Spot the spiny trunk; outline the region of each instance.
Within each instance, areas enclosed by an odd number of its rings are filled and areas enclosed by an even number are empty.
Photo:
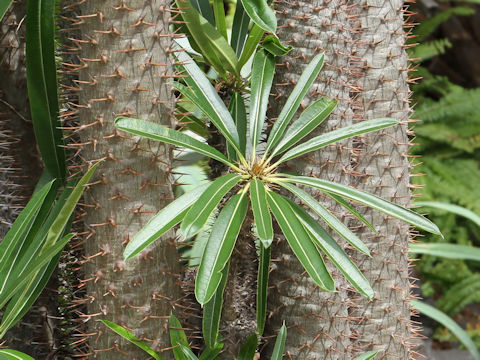
[[[126,244],[152,215],[172,200],[171,148],[162,144],[120,134],[114,128],[115,116],[129,116],[173,126],[172,112],[174,101],[173,94],[167,82],[173,71],[170,55],[172,45],[168,27],[170,14],[168,10],[169,2],[165,0],[137,0],[112,2],[88,0],[77,3],[80,14],[76,17],[82,38],[75,41],[79,48],[79,110],[78,127],[81,145],[70,144],[72,148],[81,148],[80,157],[83,164],[105,159],[96,174],[96,178],[86,193],[85,213],[83,219],[86,226],[85,247],[86,262],[82,268],[85,274],[87,314],[83,315],[89,320],[88,341],[91,356],[100,359],[125,359],[144,358],[144,353],[105,328],[97,319],[107,319],[127,327],[137,336],[157,350],[168,349],[167,319],[180,296],[179,277],[180,267],[176,250],[174,233],[170,232],[136,258],[124,262],[122,254]]]
[[[348,250],[355,257],[377,294],[371,303],[363,299],[337,271],[333,272],[337,287],[337,293],[326,293],[318,290],[302,269],[283,239],[274,247],[272,256],[277,259],[269,281],[273,287],[269,295],[270,317],[266,334],[274,333],[285,319],[288,328],[287,353],[294,359],[352,359],[360,353],[374,348],[384,350],[378,357],[386,359],[409,359],[410,315],[408,302],[409,286],[407,272],[408,256],[406,252],[409,228],[376,212],[366,212],[379,231],[374,235],[336,206],[332,207],[339,217],[357,231],[372,250],[372,259]],[[355,3],[345,0],[317,1],[277,2],[276,7],[281,27],[279,37],[295,47],[294,54],[283,60],[277,71],[277,83],[289,85],[279,89],[280,100],[276,103],[279,110],[306,64],[316,53],[326,51],[326,64],[310,95],[309,102],[323,95],[340,100],[338,106],[320,132],[372,118],[392,116],[404,120],[408,119],[408,92],[401,1],[390,3],[369,2]],[[408,203],[408,172],[406,126],[393,128],[386,136],[378,134],[327,148],[291,165],[296,171],[368,190],[404,205]],[[320,197],[330,209],[333,204]],[[398,196],[407,196],[399,201]]]

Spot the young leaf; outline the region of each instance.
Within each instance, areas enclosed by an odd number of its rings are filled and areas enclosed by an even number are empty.
[[[354,360],[371,360],[376,356],[379,351],[380,350],[375,350],[377,351],[370,351],[363,354],[355,358]]]
[[[294,194],[304,203],[309,207],[329,225],[334,230],[346,240],[350,244],[358,250],[367,255],[370,255],[368,247],[334,215],[309,194],[303,190],[291,184],[283,182],[278,183]]]
[[[215,22],[214,14],[210,5],[210,1],[208,0],[190,0],[191,3],[194,8],[206,19],[214,26],[216,25]]]
[[[274,148],[281,139],[287,126],[295,114],[303,99],[310,87],[317,77],[323,65],[324,59],[324,54],[322,53],[314,57],[312,60],[307,66],[298,80],[295,87],[289,96],[277,119],[274,124],[270,134],[268,138],[267,145],[265,152],[268,153]]]
[[[56,0],[45,0],[41,1],[31,1],[27,3],[26,32],[26,55],[27,85],[32,119],[36,140],[46,168],[50,174],[51,178],[64,179],[66,175],[66,159],[59,115],[57,73],[55,55],[55,25],[54,20]]]
[[[110,329],[125,339],[144,351],[157,360],[164,360],[158,353],[154,351],[144,342],[139,339],[134,335],[123,327],[112,322],[107,320],[99,320]]]
[[[154,140],[163,142],[177,146],[184,147],[195,151],[201,154],[216,160],[229,166],[233,165],[224,155],[214,148],[186,134],[169,128],[156,123],[144,121],[137,119],[120,117],[116,119],[115,126],[119,129],[127,132]]]
[[[265,120],[269,97],[275,69],[275,61],[273,56],[263,50],[259,50],[255,55],[252,68],[250,107],[250,132],[250,143],[253,159],[255,156],[255,151],[260,139]]]
[[[246,154],[246,141],[247,127],[246,110],[244,101],[240,93],[235,92],[233,95],[229,105],[229,110],[236,125],[239,136],[239,143],[241,154],[244,155]],[[237,159],[235,152],[231,147],[230,144],[227,144],[227,150],[229,155],[229,159],[233,161]]]
[[[293,46],[289,46],[287,47],[283,45],[277,37],[272,35],[267,35],[269,36],[266,36],[261,45],[264,49],[270,53],[275,56],[284,56],[288,54],[293,48]]]
[[[224,1],[222,0],[213,0],[214,15],[215,15],[216,28],[217,28],[219,33],[223,36],[225,40],[228,40],[227,31],[226,19],[225,14]]]
[[[433,234],[441,235],[441,233],[437,226],[424,217],[419,215],[413,211],[402,207],[398,205],[385,200],[375,195],[359,190],[340,184],[335,183],[325,180],[310,177],[300,176],[293,176],[282,179],[281,181],[291,182],[312,187],[328,193],[332,193],[341,197],[350,199],[382,212]]]
[[[0,349],[0,359],[5,360],[35,360],[34,358],[28,355],[15,350],[7,349]]]
[[[256,314],[257,322],[257,333],[262,336],[264,329],[266,320],[267,306],[267,302],[268,282],[270,265],[271,249],[270,247],[266,248],[261,242],[260,245],[260,258],[258,267],[257,282]]]
[[[245,42],[250,21],[249,17],[245,11],[241,2],[242,1],[236,1],[236,7],[233,22],[231,36],[231,45],[236,53],[237,57],[241,56],[243,48]]]
[[[203,336],[206,345],[208,349],[212,349],[216,347],[221,316],[223,304],[223,296],[228,277],[229,268],[229,264],[228,262],[222,271],[222,277],[214,296],[203,306],[202,328]]]
[[[419,254],[425,254],[433,256],[442,257],[452,259],[456,259],[469,260],[480,261],[480,248],[471,246],[460,245],[456,244],[440,243],[409,243],[409,252]]]
[[[398,120],[387,118],[380,119],[369,120],[345,127],[317,136],[295,147],[284,154],[278,162],[279,163],[284,162],[309,152],[314,151],[333,143],[359,135],[375,131],[398,124]]]
[[[185,216],[182,222],[180,229],[185,238],[190,238],[199,232],[206,223],[210,215],[215,209],[226,194],[240,181],[242,176],[237,174],[227,174],[210,183],[208,187],[190,209]]]
[[[471,353],[475,360],[480,360],[480,355],[475,344],[470,337],[454,320],[444,313],[437,309],[423,302],[416,300],[411,300],[410,304],[414,308],[425,315],[433,319],[441,324],[450,330]]]
[[[307,272],[319,287],[326,291],[335,291],[335,286],[334,281],[326,268],[321,255],[303,226],[293,211],[291,206],[287,199],[276,193],[269,191],[267,194],[268,203],[286,239],[296,256]]]
[[[192,91],[195,93],[197,101],[192,101],[199,109],[205,113],[209,119],[236,151],[240,154],[239,140],[239,136],[234,122],[227,108],[215,89],[211,84],[204,74],[186,52],[180,52],[176,54],[178,60],[191,77]]]
[[[145,249],[149,245],[174,226],[178,224],[185,216],[188,210],[201,195],[208,188],[209,184],[204,184],[186,193],[172,202],[161,210],[153,217],[148,222],[140,231],[136,233],[132,240],[127,244],[123,255],[126,260],[135,256]]]
[[[315,220],[306,212],[304,208],[296,204],[292,201],[289,201],[290,204],[297,217],[301,222],[311,239],[327,256],[332,262],[343,274],[347,279],[361,294],[369,299],[373,299],[374,292],[368,281],[332,237],[321,227],[319,223]]]
[[[276,33],[277,23],[276,16],[272,8],[268,5],[266,0],[241,0],[244,8],[247,13],[254,23],[258,26],[264,30],[272,33]]]
[[[273,240],[273,231],[271,215],[268,207],[267,202],[265,187],[262,181],[255,179],[250,182],[250,196],[253,213],[258,235],[264,247],[268,248]]]
[[[195,293],[197,301],[202,305],[208,302],[213,296],[221,281],[222,276],[221,272],[230,258],[232,252],[242,224],[245,218],[248,206],[248,201],[244,192],[233,196],[226,204],[218,216],[212,228],[211,233],[205,248],[199,268],[195,284]]]
[[[250,58],[255,51],[264,34],[264,30],[260,27],[254,24],[248,36],[246,41],[238,63],[238,67],[239,71],[240,71]]]
[[[321,98],[309,106],[306,110],[302,112],[299,118],[288,128],[283,137],[270,156],[272,157],[287,150],[302,139],[321,124],[330,114],[334,109],[336,107],[337,101],[326,98]]]
[[[245,342],[242,346],[239,353],[238,360],[250,360],[254,359],[254,358],[258,344],[258,340],[257,335],[253,332],[245,341]]]
[[[286,340],[287,334],[287,329],[285,325],[285,323],[284,322],[277,336],[273,351],[272,353],[271,360],[282,360],[283,357]]]
[[[375,232],[376,232],[376,230],[370,222],[361,214],[357,211],[353,205],[352,205],[347,201],[341,197],[337,195],[329,193],[325,193],[325,194],[343,207],[356,217],[359,220]]]
[[[180,345],[187,347],[189,347],[187,337],[178,319],[171,313],[168,324],[169,328],[170,339],[173,353],[176,360],[188,360],[188,359],[183,352],[180,347]]]

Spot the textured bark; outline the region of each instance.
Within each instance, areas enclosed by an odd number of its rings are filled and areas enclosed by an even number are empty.
[[[337,293],[326,293],[319,291],[305,274],[301,276],[302,268],[282,239],[271,249],[277,261],[271,274],[272,289],[269,295],[270,317],[266,335],[274,333],[285,319],[288,328],[287,351],[292,358],[305,359],[350,359],[372,348],[385,350],[378,357],[388,359],[409,359],[409,283],[407,273],[408,258],[407,253],[408,227],[376,212],[364,212],[379,230],[377,234],[372,234],[335,205],[337,215],[359,233],[372,250],[373,257],[369,259],[350,250],[374,288],[377,297],[371,302],[366,301],[334,270]],[[304,65],[317,53],[325,50],[326,64],[309,97],[308,103],[322,95],[340,100],[338,107],[320,131],[325,131],[375,117],[392,116],[404,120],[408,119],[408,92],[401,1],[391,3],[367,1],[355,2],[344,0],[321,1],[278,1],[276,6],[280,26],[279,37],[294,46],[294,54],[283,60],[276,73],[277,83],[282,85],[277,96],[277,114],[302,71]],[[365,189],[404,205],[408,204],[408,174],[406,125],[402,125],[390,131],[331,146],[290,165],[302,173]],[[333,204],[319,197],[330,209]]]
[[[99,359],[125,359],[144,358],[144,353],[95,321],[101,318],[110,320],[125,326],[158,350],[169,347],[166,321],[180,295],[178,280],[180,269],[172,231],[137,257],[125,262],[122,256],[125,245],[153,214],[166,205],[173,197],[171,186],[171,148],[162,144],[120,134],[114,128],[115,116],[131,116],[172,126],[173,93],[166,82],[172,73],[171,38],[168,34],[169,2],[162,0],[137,0],[112,2],[87,0],[80,2],[78,8],[81,14],[76,17],[82,37],[73,41],[79,46],[79,125],[80,145],[71,143],[69,147],[81,149],[80,157],[84,163],[105,159],[87,193],[83,220],[87,227],[85,245],[86,261],[84,267],[87,292],[85,300],[89,311],[84,316],[89,322],[88,336],[89,354]]]

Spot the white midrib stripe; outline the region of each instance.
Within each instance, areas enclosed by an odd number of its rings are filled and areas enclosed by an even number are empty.
[[[260,121],[259,116],[259,109],[261,105],[262,101],[261,100],[263,93],[264,76],[265,72],[266,65],[268,58],[266,55],[262,66],[261,79],[259,86],[257,95],[261,97],[255,97],[255,102],[256,100],[254,111],[252,114],[256,115],[254,119],[251,119],[251,123],[253,126],[251,125],[252,148],[253,155],[255,154],[255,150],[257,142],[257,129],[259,125]],[[253,135],[252,133],[253,129]]]
[[[265,229],[265,222],[263,218],[263,212],[261,211],[261,207],[259,194],[258,187],[258,183],[256,180],[254,187],[255,185],[256,191],[255,189],[256,193],[257,203],[259,210],[259,215],[262,227],[264,233],[266,232]]]

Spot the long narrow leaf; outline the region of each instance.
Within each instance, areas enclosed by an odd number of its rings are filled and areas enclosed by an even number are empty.
[[[272,85],[275,68],[275,63],[274,56],[261,49],[255,55],[252,68],[250,107],[250,122],[249,120],[250,130],[249,132],[250,146],[252,153],[252,158],[255,158],[255,152],[261,136],[262,131],[265,121],[271,87]]]
[[[313,138],[308,141],[297,146],[285,153],[278,162],[279,163],[287,161],[312,151],[314,151],[336,142],[356,136],[386,128],[398,124],[398,120],[387,118],[382,119],[377,119],[364,121],[356,124],[338,129]]]
[[[14,0],[3,0],[0,4],[0,21],[2,20],[6,12],[11,5],[13,1]]]
[[[267,197],[269,205],[275,218],[290,246],[298,259],[307,272],[318,286],[325,291],[335,291],[335,286],[334,281],[326,268],[322,257],[314,244],[302,224],[296,216],[288,200],[276,193],[269,191]]]
[[[370,351],[363,354],[355,358],[354,360],[371,360],[378,354],[379,350],[375,350],[377,351]]]
[[[277,23],[276,16],[272,8],[271,9],[266,0],[241,0],[242,3],[245,10],[254,23],[258,26],[264,30],[272,33],[276,33]]]
[[[413,204],[416,206],[431,208],[437,209],[453,213],[466,218],[473,222],[478,226],[480,226],[480,216],[468,209],[461,206],[456,205],[448,203],[437,202],[433,201],[417,201]]]
[[[267,203],[266,191],[263,182],[257,179],[251,180],[250,191],[250,196],[255,223],[257,230],[258,235],[264,247],[268,248],[271,244],[273,240],[273,229],[271,215]]]
[[[236,54],[240,59],[245,42],[250,21],[250,19],[248,15],[245,11],[241,2],[242,1],[237,1],[236,8],[233,20],[231,40],[231,45]]]
[[[264,30],[260,27],[254,24],[248,36],[246,41],[238,63],[238,70],[240,71],[250,58],[255,51],[262,38],[264,34]]]
[[[187,358],[189,360],[199,360],[197,356],[187,347],[182,345],[179,345],[179,346],[183,353]]]
[[[199,359],[200,360],[216,360],[217,358],[217,356],[223,348],[224,344],[222,343],[218,343],[212,348],[208,348],[203,351]]]
[[[309,194],[303,190],[291,184],[283,182],[278,183],[294,194],[304,203],[309,207],[329,225],[334,230],[340,235],[349,243],[358,250],[367,255],[370,255],[368,247],[334,215]]]
[[[337,101],[326,98],[322,98],[309,106],[306,110],[302,112],[300,116],[287,130],[284,136],[271,154],[272,157],[287,150],[302,139],[321,124],[330,114],[334,109],[336,107]]]
[[[171,313],[168,324],[169,326],[169,332],[172,349],[174,356],[176,360],[188,360],[188,359],[183,352],[180,347],[180,345],[187,347],[189,347],[187,337],[183,329],[179,320]]]
[[[134,134],[154,140],[163,142],[177,146],[184,147],[190,149],[230,166],[232,164],[224,155],[214,148],[188,135],[153,122],[149,122],[137,119],[120,117],[116,119],[115,126],[119,129]]]
[[[210,5],[210,1],[208,0],[190,0],[191,3],[196,10],[206,19],[214,26],[216,25],[215,21],[214,14]]]
[[[312,187],[328,193],[332,193],[341,197],[350,199],[387,214],[419,228],[434,234],[441,235],[441,233],[437,226],[427,219],[411,210],[402,207],[398,205],[383,199],[375,195],[359,190],[340,184],[335,183],[325,180],[310,177],[300,176],[294,176],[281,179],[284,181],[300,184]]]
[[[35,360],[34,358],[28,355],[15,350],[7,349],[0,349],[0,359],[5,360]]]
[[[270,152],[276,146],[283,136],[287,126],[294,116],[307,92],[317,77],[323,65],[324,59],[324,53],[316,55],[307,66],[298,80],[296,85],[286,102],[273,126],[267,142],[266,153]]]
[[[221,272],[230,258],[232,252],[242,224],[245,218],[248,206],[248,201],[244,192],[233,196],[226,204],[218,216],[214,224],[203,254],[199,268],[195,284],[195,293],[197,301],[202,305],[209,301],[215,293],[221,281],[222,276]]]
[[[374,293],[368,281],[356,266],[345,253],[341,247],[337,243],[320,224],[309,215],[304,208],[291,201],[289,202],[295,214],[309,234],[311,239],[327,256],[332,262],[342,273],[346,278],[361,294],[369,299],[373,299]]]
[[[155,359],[158,360],[164,360],[158,353],[153,350],[144,342],[139,339],[134,335],[123,327],[112,322],[107,320],[100,320],[103,324],[116,333],[128,341],[144,351]]]
[[[27,84],[32,120],[38,146],[44,163],[52,178],[63,180],[66,175],[66,157],[63,145],[63,135],[60,129],[58,95],[57,73],[55,55],[55,25],[54,20],[56,0],[45,0],[41,1],[28,1],[27,6],[26,29],[26,54]]]
[[[260,259],[258,267],[257,282],[256,314],[257,322],[257,334],[262,335],[265,327],[267,310],[267,302],[268,284],[270,264],[271,252],[271,247],[266,248],[261,242],[260,247]]]
[[[190,238],[199,232],[206,223],[210,215],[215,209],[223,198],[241,179],[241,175],[235,174],[227,174],[210,183],[208,187],[190,209],[182,222],[180,229],[185,238]]]
[[[216,346],[218,337],[220,321],[222,311],[224,291],[227,283],[229,268],[229,264],[228,262],[222,271],[222,277],[214,296],[203,307],[202,327],[203,337],[208,349],[212,349]]]
[[[376,232],[376,230],[370,222],[361,214],[357,211],[353,205],[352,205],[347,201],[341,197],[337,195],[329,193],[325,194],[343,207],[356,217],[359,220],[375,232]]]
[[[227,31],[226,19],[225,14],[224,1],[222,0],[214,0],[213,3],[214,13],[215,17],[216,27],[217,28],[219,33],[223,36],[225,40],[228,40]]]
[[[277,336],[273,351],[272,353],[271,360],[282,360],[283,357],[286,340],[287,334],[287,329],[285,325],[285,323],[284,322]]]
[[[137,255],[171,228],[179,223],[185,216],[188,210],[201,195],[208,188],[209,184],[204,184],[186,193],[172,202],[161,210],[153,217],[148,222],[140,231],[136,233],[132,240],[127,244],[123,255],[125,259],[129,259]]]
[[[409,243],[409,252],[411,253],[424,254],[441,257],[453,259],[472,260],[476,261],[480,261],[480,248],[471,246],[460,245],[456,244],[440,243]]]
[[[467,333],[452,319],[447,315],[439,310],[423,302],[416,300],[412,300],[411,303],[412,307],[416,309],[421,313],[429,317],[443,325],[450,330],[471,353],[475,360],[480,360],[480,355],[475,344]]]
[[[254,358],[258,344],[258,339],[256,334],[254,333],[249,336],[245,341],[240,350],[237,360],[250,360],[254,359]]]
[[[239,144],[242,155],[246,156],[246,143],[247,125],[246,110],[244,101],[240,93],[235,92],[233,95],[229,105],[229,110],[236,125],[237,130],[239,135]],[[229,159],[233,161],[237,159],[236,153],[229,143],[227,144],[227,148]]]

